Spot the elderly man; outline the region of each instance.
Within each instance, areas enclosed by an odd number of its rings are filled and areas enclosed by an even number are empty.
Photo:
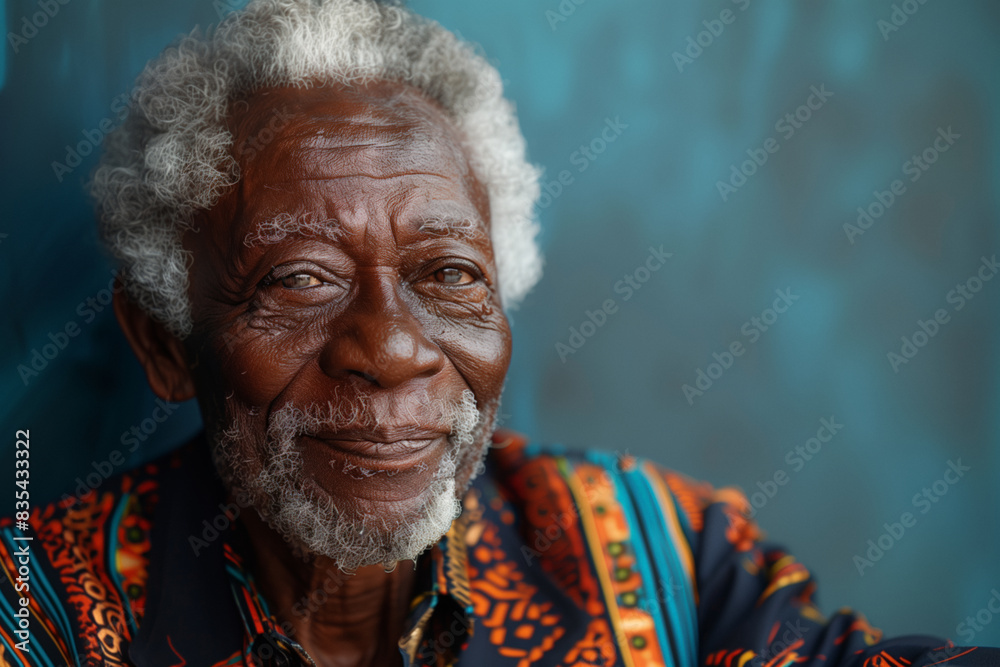
[[[3,522],[0,560],[8,581],[0,630],[0,663],[15,665],[726,665],[850,665],[999,664],[1000,654],[920,637],[879,644],[880,633],[848,611],[826,620],[812,603],[812,578],[791,556],[760,544],[740,493],[710,488],[644,461],[539,447],[494,427],[512,344],[506,315],[541,274],[532,209],[539,190],[510,104],[502,98],[497,71],[447,31],[398,7],[353,0],[262,0],[229,17],[210,36],[189,36],[148,66],[139,79],[130,118],[111,137],[93,183],[104,241],[122,265],[116,315],[157,396],[170,402],[198,398],[206,433],[168,456],[111,480],[75,503],[35,509],[26,534]]]

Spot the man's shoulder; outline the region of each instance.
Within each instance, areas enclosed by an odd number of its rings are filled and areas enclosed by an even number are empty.
[[[12,609],[27,609],[24,619],[4,613],[0,626],[9,636],[18,636],[28,624],[32,638],[31,652],[65,664],[100,664],[108,650],[102,643],[124,641],[132,636],[144,612],[153,518],[160,497],[161,481],[169,471],[182,467],[196,443],[190,442],[156,459],[90,486],[76,489],[49,503],[34,507],[21,514],[0,518],[0,570],[5,581],[14,583],[0,592]]]
[[[36,533],[55,522],[72,524],[75,529],[105,527],[109,508],[115,507],[125,499],[135,505],[130,509],[148,515],[153,511],[161,478],[169,470],[182,467],[196,445],[196,441],[189,441],[156,458],[107,478],[94,474],[100,479],[78,478],[76,487],[65,492],[58,498],[29,509],[29,517],[26,522],[32,532]],[[0,530],[17,528],[23,515],[18,514],[0,517]]]
[[[748,519],[752,512],[750,504],[742,491],[734,487],[717,487],[649,459],[631,454],[628,448],[612,451],[593,448],[578,448],[557,444],[535,442],[519,432],[501,429],[493,435],[491,456],[496,484],[509,491],[508,498],[521,502],[555,493],[565,493],[573,498],[574,504],[593,505],[604,510],[610,506],[633,505],[641,511],[674,513],[687,533],[701,533],[707,517],[718,517],[731,527],[755,531]]]

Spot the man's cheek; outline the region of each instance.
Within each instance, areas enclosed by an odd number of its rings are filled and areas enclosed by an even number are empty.
[[[510,337],[504,328],[488,329],[475,327],[442,341],[441,347],[464,378],[480,403],[498,397],[502,389],[510,361],[511,353]]]
[[[512,353],[512,337],[508,321],[503,312],[499,311],[496,317],[492,318],[492,328],[480,339],[481,345],[472,353],[485,365],[489,372],[488,382],[496,387],[497,396],[501,390],[510,364]]]
[[[210,364],[208,382],[214,383],[227,399],[235,399],[244,404],[255,406],[266,406],[285,390],[305,361],[291,349],[283,346],[277,341],[264,339],[250,342],[243,341],[229,348],[220,340],[215,351],[216,363]]]

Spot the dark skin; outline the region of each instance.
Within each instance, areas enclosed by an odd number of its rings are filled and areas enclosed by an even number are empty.
[[[489,228],[489,202],[470,165],[459,134],[438,105],[404,84],[382,82],[359,88],[272,89],[233,104],[230,121],[241,179],[212,209],[200,215],[182,241],[195,258],[188,277],[195,331],[181,342],[118,292],[115,304],[117,316],[157,395],[172,402],[197,397],[208,429],[224,425],[227,407],[251,408],[255,427],[265,431],[269,415],[286,404],[326,403],[341,390],[368,396],[382,430],[302,436],[297,441],[309,485],[357,512],[391,516],[419,503],[445,449],[447,425],[425,408],[435,398],[459,399],[464,389],[473,391],[479,407],[499,397],[510,358],[511,334],[500,303]],[[253,512],[242,513],[253,552],[252,567],[260,588],[279,621],[292,623],[290,633],[319,665],[401,665],[397,644],[413,591],[414,567],[405,561],[391,573],[374,564],[347,576],[326,556],[302,557]],[[247,245],[246,239],[282,213],[328,224]],[[327,592],[326,602],[310,614],[295,613],[292,608],[320,588]],[[356,479],[340,471],[346,462],[389,473]],[[456,489],[465,488],[469,471],[459,470]]]

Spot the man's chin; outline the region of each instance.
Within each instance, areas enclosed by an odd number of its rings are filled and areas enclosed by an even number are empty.
[[[301,491],[287,492],[267,503],[268,509],[259,512],[266,523],[283,537],[295,551],[302,554],[329,558],[344,570],[351,571],[370,565],[388,565],[403,560],[413,560],[443,537],[462,508],[456,496],[454,478],[431,482],[421,493],[403,501],[360,500],[352,503],[349,508],[340,508],[324,490],[314,483],[305,482]]]

